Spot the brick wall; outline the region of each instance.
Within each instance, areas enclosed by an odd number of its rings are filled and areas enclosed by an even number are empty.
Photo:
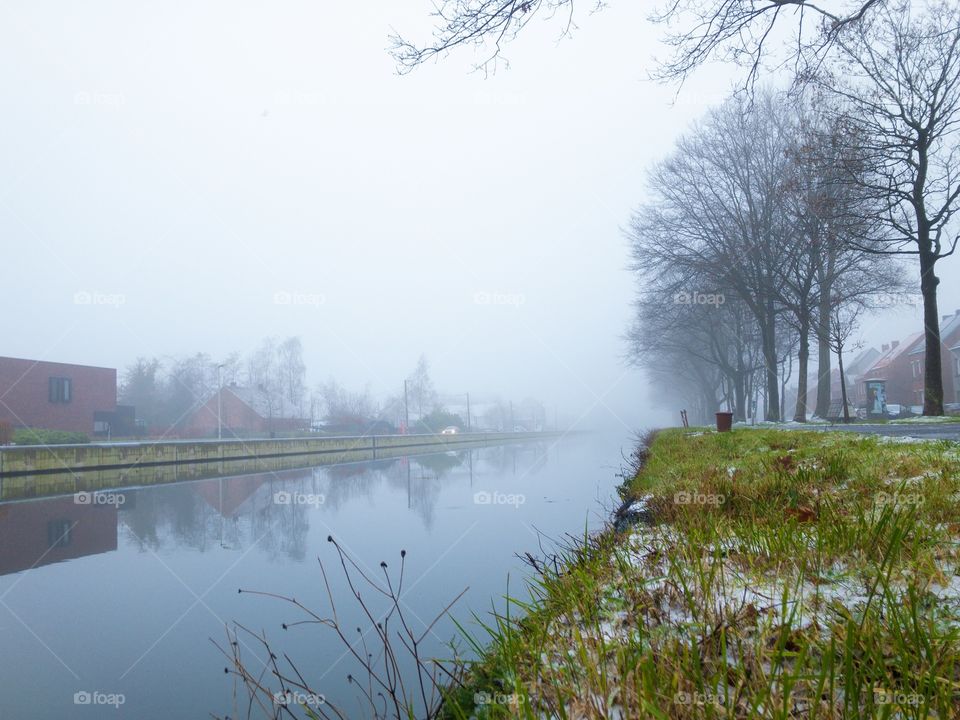
[[[235,433],[241,437],[255,433],[263,433],[268,430],[266,421],[244,402],[238,398],[227,388],[222,388],[221,393],[221,414],[224,440],[232,438]],[[185,437],[212,438],[218,435],[217,396],[213,395],[195,411],[186,426],[184,433]]]
[[[12,358],[0,357],[0,420],[7,420],[15,427],[31,427],[92,433],[94,429],[93,417],[95,411],[114,411],[116,407],[117,383],[115,369]],[[49,402],[49,381],[50,377],[69,378],[72,384],[72,395],[69,402],[61,403]]]

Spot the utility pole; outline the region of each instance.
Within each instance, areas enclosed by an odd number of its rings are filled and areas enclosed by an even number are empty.
[[[409,418],[408,395],[408,384],[407,380],[404,380],[404,400],[405,422],[404,432],[405,434],[409,432]]]
[[[514,432],[516,427],[515,425],[514,418],[513,403],[511,399],[510,404],[510,432]]]
[[[218,389],[217,394],[217,408],[218,430],[218,440],[222,440],[222,403],[221,399],[222,395],[222,372],[223,364],[218,364],[217,367]]]
[[[471,431],[471,417],[470,398],[469,391],[466,395],[466,404],[467,424],[467,428],[468,432]]]

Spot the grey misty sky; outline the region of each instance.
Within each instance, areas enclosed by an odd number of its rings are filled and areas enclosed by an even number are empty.
[[[649,405],[643,376],[620,360],[633,290],[621,228],[644,193],[645,170],[706,107],[722,100],[733,73],[715,66],[699,73],[680,91],[646,81],[661,31],[645,22],[650,3],[619,3],[593,16],[582,12],[574,38],[558,42],[559,22],[538,22],[506,52],[512,67],[487,78],[470,70],[475,57],[469,49],[401,78],[385,50],[390,29],[426,38],[431,4],[422,0],[358,3],[256,2],[147,2],[7,3],[0,13],[3,127],[0,143],[6,170],[0,177],[0,222],[5,257],[0,265],[0,354],[123,367],[140,355],[249,353],[265,335],[302,336],[311,385],[332,375],[352,388],[368,383],[379,396],[396,391],[423,351],[442,391],[540,397],[568,419],[622,430],[662,419]],[[908,308],[870,331],[895,337],[919,327],[918,313]],[[955,269],[944,270],[944,313],[960,304]],[[74,303],[74,295],[81,292],[123,296],[120,306]],[[277,293],[289,293],[295,303],[276,303]]]

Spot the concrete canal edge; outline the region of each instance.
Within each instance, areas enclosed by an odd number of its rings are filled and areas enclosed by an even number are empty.
[[[129,443],[100,443],[47,446],[7,446],[0,449],[0,477],[90,470],[258,459],[317,454],[368,451],[376,457],[377,451],[432,446],[455,448],[477,443],[491,443],[547,439],[561,436],[559,432],[515,432],[511,433],[460,433],[453,435],[422,434],[337,437],[180,441]]]

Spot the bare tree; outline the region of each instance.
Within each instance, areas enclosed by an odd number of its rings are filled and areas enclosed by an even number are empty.
[[[875,253],[916,256],[919,262],[921,295],[923,299],[926,359],[925,374],[924,415],[943,414],[943,392],[936,264],[956,250],[958,238],[950,223],[960,203],[960,145],[957,140],[960,123],[960,7],[942,3],[931,6],[927,12],[914,15],[908,2],[883,6],[869,20],[845,30],[837,39],[839,57],[831,73],[818,75],[813,82],[842,103],[840,120],[848,145],[841,180],[878,208],[875,216],[886,232],[854,243],[859,249]]]
[[[253,391],[257,393],[263,403],[269,422],[280,413],[280,398],[277,369],[277,338],[265,338],[258,349],[251,354],[247,362],[247,383]]]
[[[202,404],[212,394],[216,387],[216,373],[215,364],[206,353],[199,352],[189,356],[171,358],[167,364],[167,371],[164,379],[163,398],[163,422],[173,428],[182,428],[189,420],[194,410]]]
[[[318,386],[316,392],[317,397],[321,399],[325,416],[335,422],[344,422],[350,420],[362,420],[367,421],[376,416],[378,411],[377,406],[368,386],[357,392],[347,390],[331,377],[328,381]]]
[[[160,423],[162,418],[162,382],[161,373],[162,367],[159,359],[139,357],[136,361],[127,367],[122,374],[118,395],[119,403],[135,406],[138,419],[144,420],[147,424],[152,426]]]
[[[277,358],[277,384],[282,405],[289,403],[290,407],[296,410],[301,418],[304,414],[304,404],[306,392],[306,368],[303,358],[302,345],[299,337],[292,336],[280,343],[276,348]]]
[[[487,48],[481,67],[488,67],[502,58],[501,53],[504,44],[516,38],[534,17],[544,14],[550,17],[562,16],[562,34],[568,34],[574,26],[574,0],[441,0],[433,6],[434,29],[432,40],[423,44],[410,41],[397,34],[391,35],[391,52],[401,73],[409,72],[425,62],[443,55],[459,47]],[[597,10],[604,4],[602,0],[588,0]]]
[[[421,355],[414,370],[407,379],[408,391],[410,404],[416,411],[418,418],[431,411],[436,403],[438,396],[429,371],[429,364],[425,355]]]
[[[749,310],[733,294],[715,293],[713,303],[686,302],[691,297],[676,288],[691,281],[678,281],[666,275],[642,279],[642,291],[635,302],[635,319],[626,336],[628,361],[656,375],[657,385],[664,391],[662,399],[675,410],[678,401],[684,401],[702,421],[707,421],[714,412],[725,405],[740,422],[746,420],[750,379],[763,365],[756,360],[759,356],[759,336]]]
[[[793,131],[781,100],[768,91],[751,107],[743,98],[733,98],[707,114],[706,119],[679,142],[672,156],[655,167],[649,180],[655,198],[635,213],[628,234],[633,243],[634,269],[651,275],[670,271],[728,289],[750,310],[760,334],[765,371],[766,420],[780,419],[778,320],[784,309],[780,299],[784,258],[793,255],[789,248],[800,239],[785,206],[789,140]],[[716,291],[700,287],[705,294]]]
[[[827,5],[810,0],[667,0],[665,6],[650,18],[668,29],[665,41],[673,50],[672,57],[661,64],[656,74],[659,78],[684,81],[696,69],[712,60],[731,62],[749,69],[745,84],[750,87],[757,79],[764,63],[769,61],[776,65],[791,64],[802,74],[804,68],[818,65],[826,55],[842,30],[860,21],[886,0],[838,0]],[[781,43],[774,30],[784,25],[788,26],[790,42]]]
[[[841,298],[835,298],[831,304],[831,316],[829,340],[830,347],[837,356],[840,379],[843,420],[846,424],[850,422],[849,406],[843,358],[844,349],[850,349],[850,341],[858,325],[858,320],[864,306],[859,303],[845,301]]]
[[[825,417],[829,410],[831,398],[830,325],[832,300],[870,302],[870,298],[882,294],[888,297],[902,288],[904,281],[898,265],[885,258],[857,248],[860,239],[877,234],[878,222],[869,210],[876,207],[838,181],[839,146],[843,143],[838,126],[830,122],[823,106],[829,98],[800,97],[795,137],[789,152],[793,160],[787,185],[791,218],[804,239],[792,246],[793,253],[784,262],[782,301],[789,310],[787,318],[799,335],[798,397],[794,420],[805,421],[808,408],[806,403],[810,337],[814,335],[818,345],[818,370],[816,416]]]
[[[655,75],[660,78],[683,80],[699,67],[711,60],[733,62],[749,68],[747,83],[752,84],[764,62],[771,58],[780,63],[792,61],[795,66],[817,64],[829,49],[841,30],[860,21],[885,0],[838,0],[829,6],[809,0],[667,0],[661,8],[650,15],[650,20],[666,29],[665,43],[672,48],[672,57],[661,64]],[[561,35],[567,35],[574,27],[575,0],[437,0],[433,10],[434,26],[432,40],[418,44],[395,33],[391,38],[391,51],[401,73],[408,72],[429,60],[440,57],[461,46],[484,50],[480,66],[486,68],[500,60],[504,45],[515,39],[534,17],[541,15],[559,20]],[[770,44],[775,28],[784,24],[791,25],[792,42]],[[606,4],[603,0],[587,0],[591,9],[600,9]]]

